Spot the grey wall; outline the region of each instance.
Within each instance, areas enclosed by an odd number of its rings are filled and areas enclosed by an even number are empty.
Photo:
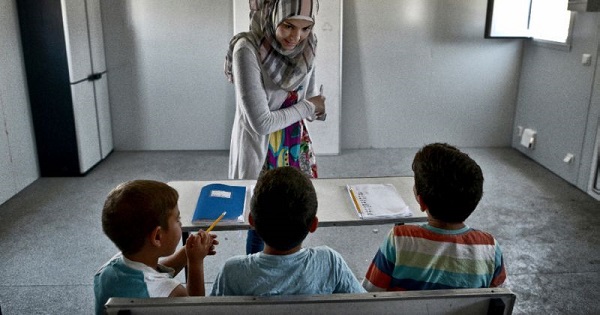
[[[598,13],[576,12],[574,25],[572,47],[570,51],[553,49],[527,41],[524,48],[523,60],[515,120],[515,131],[513,138],[513,146],[566,180],[587,191],[591,162],[600,106],[598,95],[592,103],[592,95],[600,91],[594,82],[600,33],[598,25],[600,19]],[[516,132],[517,125],[537,130],[537,139],[533,151],[519,145],[519,138]],[[584,53],[591,54],[593,58],[592,66],[582,65],[581,58]],[[575,159],[570,163],[562,162],[568,152],[575,155]]]
[[[487,0],[382,0],[376,1],[346,0],[344,10],[342,125],[342,149],[376,147],[416,147],[430,141],[446,141],[462,146],[513,146],[584,190],[588,180],[600,110],[600,79],[594,79],[600,20],[598,13],[578,13],[575,25],[575,38],[570,52],[549,49],[526,42],[521,69],[521,40],[486,40],[482,38]],[[233,88],[222,79],[222,60],[232,29],[231,3],[227,1],[193,0],[184,1],[134,0],[103,0],[102,4],[116,150],[227,149],[234,106]],[[16,0],[0,1],[0,97],[0,203],[36,179],[38,174],[17,21]],[[522,150],[512,129],[514,124],[538,130],[538,142],[535,151]],[[580,63],[582,53],[592,53],[593,65],[585,68]],[[562,163],[565,152],[573,152],[577,156],[573,164]]]
[[[0,4],[0,204],[8,199],[39,177],[32,125],[26,88],[26,83],[17,16],[16,4],[14,0],[2,0]]]
[[[229,148],[230,131],[234,112],[234,94],[223,74],[223,66],[226,49],[232,33],[232,1],[189,0],[105,0],[101,2],[115,150],[220,150]]]
[[[343,71],[342,148],[418,147],[428,142],[445,141],[461,146],[474,147],[507,146],[510,140],[521,55],[521,40],[487,40],[483,38],[487,0],[456,0],[450,1],[428,0],[390,0],[368,1],[345,1]]]
[[[418,147],[427,142],[444,141],[467,147],[510,146],[522,46],[521,40],[483,40],[487,0],[383,0],[375,1],[344,1],[342,102],[341,109],[341,149]],[[234,106],[233,88],[225,80],[222,71],[224,56],[232,31],[232,1],[190,0],[107,0],[102,3],[115,150],[228,149]]]

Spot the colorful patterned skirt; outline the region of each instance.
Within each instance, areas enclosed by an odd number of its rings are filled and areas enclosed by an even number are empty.
[[[313,179],[318,177],[316,159],[313,151],[311,139],[303,119],[285,128],[269,134],[269,143],[267,155],[263,171],[285,166],[291,166],[299,169]],[[297,91],[288,92],[288,96],[281,108],[285,108],[296,104],[298,100]]]

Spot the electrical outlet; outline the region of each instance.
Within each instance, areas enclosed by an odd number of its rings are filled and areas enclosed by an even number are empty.
[[[523,133],[523,127],[521,126],[516,127],[518,128],[518,136],[521,137]]]
[[[574,154],[570,153],[567,153],[564,159],[563,158],[563,162],[567,163],[568,164],[572,163],[574,158]]]
[[[591,54],[582,54],[582,58],[581,61],[582,65],[586,66],[590,66],[591,64]]]

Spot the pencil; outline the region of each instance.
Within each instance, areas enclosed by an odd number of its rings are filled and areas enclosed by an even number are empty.
[[[225,216],[226,212],[225,210],[208,228],[206,231],[207,233],[213,230],[214,228],[221,219]]]
[[[362,213],[360,206],[352,188],[349,188],[349,193],[350,191],[351,196],[356,208],[359,213],[359,214],[363,214]]]

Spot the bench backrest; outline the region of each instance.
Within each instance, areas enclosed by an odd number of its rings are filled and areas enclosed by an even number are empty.
[[[344,294],[258,297],[248,296],[194,297],[140,299],[136,298],[110,298],[105,307],[108,314],[252,314],[319,314],[323,313],[332,314],[481,314],[500,314],[507,315],[512,313],[516,298],[515,294],[506,288],[467,289],[369,293],[359,294]]]

